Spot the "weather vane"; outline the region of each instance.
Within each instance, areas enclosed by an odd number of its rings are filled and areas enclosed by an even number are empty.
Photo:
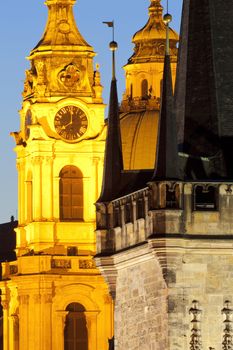
[[[114,21],[103,21],[102,23],[106,24],[107,26],[112,28],[112,41],[114,41]]]
[[[106,24],[107,26],[112,28],[112,40],[109,45],[109,47],[112,52],[112,79],[116,80],[115,69],[115,51],[117,50],[118,46],[117,42],[115,42],[114,37],[114,21],[103,21],[102,23]]]

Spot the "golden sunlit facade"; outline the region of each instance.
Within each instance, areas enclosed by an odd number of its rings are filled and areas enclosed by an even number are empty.
[[[96,223],[95,203],[99,195],[102,183],[106,129],[104,121],[104,105],[99,71],[93,69],[94,50],[84,39],[77,28],[72,11],[75,0],[47,0],[48,12],[48,20],[43,36],[28,58],[31,64],[25,76],[22,108],[20,112],[20,131],[12,133],[16,143],[18,178],[18,194],[17,261],[3,264],[3,280],[0,284],[2,293],[1,300],[4,311],[4,350],[66,350],[70,349],[89,350],[108,350],[108,339],[113,338],[113,303],[106,283],[100,272],[96,267],[93,258],[96,252],[96,239],[95,235]],[[162,8],[160,0],[150,0],[149,19],[146,25],[133,36],[135,47],[134,53],[125,66],[126,87],[121,104],[121,127],[124,164],[125,169],[149,169],[154,167],[155,159],[166,35],[166,28],[162,18]],[[171,57],[173,82],[175,77],[178,35],[170,28]]]
[[[99,72],[93,70],[93,58],[95,54],[92,48],[79,33],[74,20],[72,8],[75,0],[47,0],[48,12],[47,26],[41,40],[31,52],[29,58],[32,66],[26,72],[23,95],[23,104],[20,113],[20,131],[13,133],[16,143],[18,178],[18,208],[19,224],[17,230],[17,262],[5,263],[3,267],[3,280],[1,285],[4,314],[4,349],[10,350],[45,349],[61,350],[71,349],[89,350],[108,349],[108,339],[113,336],[113,307],[106,283],[94,263],[93,257],[95,253],[95,231],[96,225],[94,204],[98,197],[101,186],[105,140],[104,115],[104,107]]]

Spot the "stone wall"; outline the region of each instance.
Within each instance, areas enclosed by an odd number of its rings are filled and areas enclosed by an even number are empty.
[[[96,262],[107,282],[112,295],[115,299],[115,332],[116,350],[210,350],[228,350],[233,348],[233,331],[231,327],[233,309],[231,309],[233,284],[233,198],[232,183],[193,183],[183,182],[175,183],[166,181],[153,183],[147,188],[107,204],[101,204],[97,209],[97,251]],[[136,215],[141,207],[143,215]],[[114,220],[118,214],[121,220]]]
[[[163,275],[167,285],[168,293],[168,311],[169,345],[167,349],[172,350],[183,350],[192,349],[192,336],[195,332],[195,327],[197,327],[200,346],[195,349],[208,349],[212,347],[216,350],[222,349],[226,315],[221,314],[227,300],[232,302],[233,272],[233,257],[232,252],[233,244],[232,240],[185,239],[171,238],[166,240],[164,239],[152,240],[148,243],[153,250],[158,260],[163,271]],[[198,323],[194,322],[195,317],[192,311],[193,307],[193,301],[196,301],[196,307],[199,311],[197,317]]]
[[[138,350],[152,350],[150,349],[158,350],[167,349],[167,291],[165,282],[162,275],[161,269],[158,263],[154,258],[147,245],[139,246],[133,253],[124,253],[116,257],[116,267],[118,272],[117,279],[116,295],[115,314],[115,337],[116,341],[115,348],[117,350],[131,349]]]
[[[189,350],[196,344],[196,350],[213,348],[219,350],[223,348],[224,333],[226,316],[222,311],[226,301],[232,302],[233,270],[233,258],[232,251],[233,245],[231,241],[182,239],[173,238],[166,240],[161,238],[151,240],[130,250],[120,252],[114,256],[114,266],[116,270],[115,321],[115,350]]]

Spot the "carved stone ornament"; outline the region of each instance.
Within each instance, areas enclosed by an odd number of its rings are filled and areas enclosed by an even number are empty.
[[[3,300],[2,298],[1,303],[1,304],[3,308],[3,310],[7,310],[9,307],[9,301],[7,300]]]
[[[16,265],[10,265],[10,275],[17,274],[18,272],[18,266]]]
[[[31,69],[25,71],[25,75],[26,75],[24,83],[24,90],[22,95],[25,98],[35,93],[40,96],[42,96],[45,94],[47,79],[45,62],[42,60],[36,60],[32,65]]]
[[[31,95],[34,91],[34,85],[33,80],[34,82],[34,76],[32,72],[32,70],[26,70],[25,73],[24,90],[22,94],[24,98],[25,97]]]
[[[51,268],[55,268],[70,269],[71,267],[71,260],[63,259],[53,259],[51,262]]]
[[[232,318],[233,309],[230,308],[230,303],[227,299],[225,302],[224,308],[222,309],[222,313],[225,317],[224,324],[224,332],[222,344],[222,349],[225,350],[233,350],[233,336],[232,323],[231,316]]]
[[[69,88],[73,88],[78,86],[80,82],[81,73],[79,69],[73,64],[70,64],[64,68],[58,75],[58,78],[61,83],[66,87]]]
[[[46,71],[45,64],[43,60],[37,60],[39,61],[35,61],[35,65],[37,74],[37,84],[42,85],[40,84],[45,84],[46,82]]]
[[[52,295],[47,293],[48,294],[43,294],[41,295],[44,303],[51,303],[52,301]]]
[[[94,269],[96,268],[94,260],[89,259],[87,260],[79,260],[79,268],[82,269]]]
[[[27,295],[21,294],[23,295],[19,295],[19,300],[20,304],[24,306],[29,305],[29,295]]]
[[[32,297],[34,298],[34,302],[37,304],[40,304],[41,300],[41,295],[40,294],[36,294]]]
[[[231,184],[227,184],[225,190],[225,191],[227,195],[231,195],[232,193],[232,185]]]
[[[71,29],[70,25],[67,20],[68,19],[64,19],[63,21],[62,19],[58,25],[58,28],[59,32],[63,34],[67,34],[70,33]]]
[[[110,304],[112,303],[112,299],[110,295],[109,294],[105,294],[107,295],[104,295],[104,303],[109,305]]]
[[[190,350],[200,350],[202,349],[201,334],[200,326],[200,322],[199,318],[202,312],[198,307],[198,301],[195,300],[191,303],[193,303],[192,307],[190,308],[189,313],[192,314],[193,318],[191,321],[192,326],[191,333]]]

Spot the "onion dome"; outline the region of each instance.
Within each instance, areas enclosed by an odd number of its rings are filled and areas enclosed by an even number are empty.
[[[161,4],[160,0],[151,0],[151,3],[149,7],[149,18],[146,24],[143,28],[136,32],[131,41],[135,44],[134,53],[130,59],[129,58],[129,63],[134,63],[150,61],[156,60],[157,62],[159,55],[163,62],[165,52],[166,32],[166,26],[163,20],[163,8]],[[169,33],[171,56],[171,61],[177,54],[177,50],[176,46],[179,39],[178,34],[174,30],[170,28]]]

